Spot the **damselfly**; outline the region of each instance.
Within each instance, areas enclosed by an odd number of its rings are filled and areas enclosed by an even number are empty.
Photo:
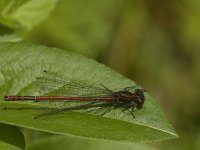
[[[98,107],[107,108],[101,115],[103,115],[113,109],[122,108],[122,112],[127,111],[133,115],[134,110],[137,109],[143,108],[145,98],[144,94],[145,90],[134,87],[126,87],[122,90],[118,91],[112,91],[102,84],[99,86],[95,86],[87,84],[82,81],[72,79],[69,77],[53,72],[47,71],[45,70],[43,76],[36,78],[39,84],[40,90],[45,91],[52,94],[41,96],[4,96],[4,100],[9,101],[37,101],[35,102],[44,101],[50,101],[48,102],[57,101],[81,101],[79,102],[88,101],[92,102],[85,104],[81,104],[77,106],[61,108],[57,108],[45,113],[36,116],[36,118],[48,115],[50,115],[66,111],[75,110],[85,109]]]

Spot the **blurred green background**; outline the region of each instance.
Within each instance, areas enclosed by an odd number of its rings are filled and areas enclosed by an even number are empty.
[[[100,0],[60,0],[48,19],[42,22],[36,27],[29,32],[23,33],[23,35],[27,41],[33,41],[41,44],[65,49],[68,51],[73,51],[94,59],[114,69],[123,75],[133,80],[146,89],[155,97],[166,113],[173,126],[174,126],[180,137],[179,139],[160,142],[153,145],[163,150],[170,149],[196,149],[200,148],[200,113],[199,109],[200,85],[200,1],[196,0],[177,0],[179,1],[170,0],[166,1],[162,0]]]

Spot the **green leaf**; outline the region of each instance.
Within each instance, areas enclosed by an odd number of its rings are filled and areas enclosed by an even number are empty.
[[[36,150],[34,149],[41,150],[45,149],[52,150],[62,150],[67,148],[69,150],[79,150],[77,149],[86,150],[109,150],[113,149],[116,150],[131,150],[135,149],[142,150],[156,150],[155,148],[149,147],[145,145],[132,143],[126,143],[112,142],[96,140],[87,140],[82,138],[78,138],[63,136],[53,136],[55,137],[45,138],[36,142],[32,144],[27,147],[27,150]]]
[[[2,141],[0,141],[0,149],[3,150],[21,150],[21,149],[15,146]]]
[[[30,29],[34,26],[38,24],[43,20],[49,16],[50,12],[54,9],[55,5],[58,0],[21,0],[15,1],[5,0],[1,0],[0,5],[0,22],[5,25],[15,29],[17,28],[20,29],[27,28],[25,29]]]
[[[9,150],[9,147],[16,147],[16,150],[18,146],[18,148],[22,148],[22,150],[25,146],[25,143],[23,134],[21,133],[17,127],[13,126],[0,123],[0,149],[3,150],[1,149],[6,149],[7,146]]]
[[[35,115],[42,113],[35,110],[0,110],[0,122],[2,122],[49,132],[61,134],[68,134],[87,137],[125,141],[154,141],[172,138],[176,138],[177,135],[173,128],[168,122],[162,110],[152,97],[147,93],[145,93],[145,102],[144,109],[139,110],[134,113],[136,117],[135,120],[132,115],[125,113],[121,113],[122,109],[116,109],[106,114],[102,117],[98,115],[90,114],[81,111],[79,112],[70,112],[52,116],[42,119],[33,119]],[[27,43],[2,43],[0,46],[0,68],[1,72],[0,77],[0,98],[6,95],[39,95],[39,94],[36,82],[36,77],[41,76],[42,70],[48,70],[61,73],[70,77],[73,79],[87,81],[88,84],[93,84],[98,85],[102,84],[114,91],[118,91],[126,87],[135,86],[134,82],[126,78],[105,66],[85,57],[58,49],[35,45]],[[39,102],[38,103],[32,102],[6,102],[2,100],[0,103],[0,107],[33,107],[44,106],[44,103]],[[51,107],[55,107],[54,105],[59,103],[52,103],[45,103]],[[67,102],[63,104],[69,107],[71,103]]]

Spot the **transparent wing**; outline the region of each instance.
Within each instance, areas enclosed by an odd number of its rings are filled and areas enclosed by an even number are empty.
[[[113,93],[113,92],[104,86],[102,84],[102,87],[98,87],[96,86],[90,85],[82,81],[71,79],[71,78],[66,76],[62,76],[62,75],[57,73],[48,71],[44,71],[43,76],[37,78],[37,80],[39,87],[41,93],[44,93],[48,95],[68,95],[87,96],[100,96],[109,95]]]

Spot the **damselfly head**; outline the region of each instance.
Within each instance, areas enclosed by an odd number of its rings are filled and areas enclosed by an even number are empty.
[[[135,102],[137,106],[135,107],[139,108],[142,108],[145,100],[144,92],[146,92],[146,90],[140,89],[135,89],[134,96],[135,94]]]

